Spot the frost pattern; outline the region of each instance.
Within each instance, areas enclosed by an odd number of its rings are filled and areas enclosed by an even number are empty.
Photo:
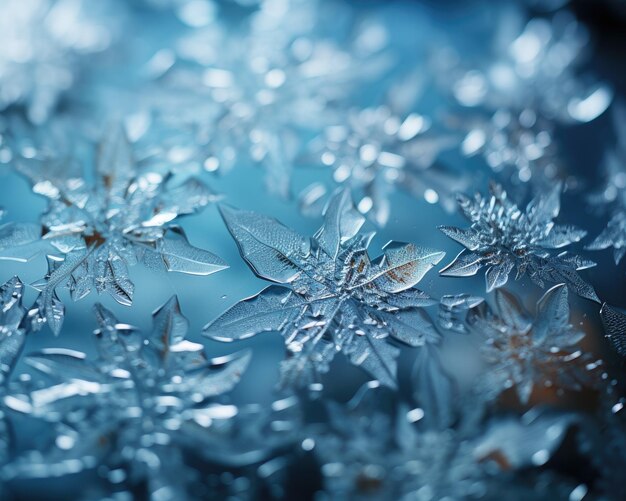
[[[13,437],[11,431],[4,401],[4,397],[8,392],[8,385],[15,365],[21,353],[25,341],[26,331],[23,321],[27,311],[22,305],[23,283],[15,276],[0,287],[0,469],[8,460]],[[0,495],[3,490],[0,481]]]
[[[235,406],[218,403],[217,397],[231,390],[239,381],[249,362],[250,354],[243,352],[210,360],[205,356],[203,345],[186,340],[188,322],[181,313],[178,301],[175,296],[153,314],[153,325],[151,333],[143,334],[134,327],[119,322],[110,311],[98,304],[94,308],[100,328],[95,331],[99,356],[94,359],[74,350],[49,348],[25,358],[31,367],[49,379],[49,384],[36,386],[28,393],[12,395],[11,406],[16,410],[52,423],[56,434],[53,444],[18,459],[9,471],[13,477],[37,478],[64,475],[97,468],[113,483],[145,484],[150,499],[186,499],[185,490],[192,470],[185,468],[183,450],[196,448],[201,452],[203,436],[210,435],[214,421],[229,419],[237,413]]]
[[[389,196],[397,185],[418,198],[425,198],[430,203],[441,202],[446,209],[452,211],[454,206],[453,194],[466,188],[468,179],[460,173],[451,171],[436,163],[441,152],[448,150],[457,144],[457,138],[434,127],[431,119],[414,111],[419,91],[423,86],[418,75],[412,75],[391,89],[384,104],[377,107],[349,110],[341,122],[330,124],[324,128],[324,133],[312,141],[303,163],[327,166],[333,169],[333,179],[337,184],[348,186],[357,200],[357,208],[378,226],[385,226],[390,215]],[[315,207],[324,204],[324,186],[316,183],[303,192],[300,199],[304,212],[315,212]]]
[[[165,127],[192,131],[192,140],[188,133],[178,141],[165,137],[167,146],[161,154],[212,172],[225,172],[238,165],[249,163],[261,166],[265,171],[266,188],[269,192],[285,198],[291,194],[291,167],[301,148],[302,136],[315,134],[337,115],[336,107],[358,84],[377,74],[388,65],[382,53],[386,38],[385,27],[372,23],[345,29],[340,21],[350,14],[335,5],[327,11],[316,12],[316,2],[289,1],[285,2],[268,1],[242,26],[231,29],[213,23],[202,29],[190,31],[175,42],[173,48],[158,52],[148,65],[153,71],[157,88],[156,101],[149,107],[157,119],[153,123],[157,135]],[[186,113],[180,111],[180,94],[193,97]],[[353,41],[342,46],[336,41],[341,35]]]
[[[192,246],[188,241],[182,228],[174,224],[179,216],[194,213],[215,199],[215,195],[199,180],[192,178],[180,180],[168,173],[142,172],[136,168],[124,130],[115,129],[99,144],[93,183],[89,183],[78,166],[68,168],[64,160],[37,158],[19,163],[18,168],[33,184],[33,191],[50,199],[48,209],[42,217],[44,240],[54,247],[55,254],[48,255],[48,273],[45,279],[36,285],[42,292],[30,314],[36,329],[46,322],[57,335],[60,331],[64,315],[64,307],[57,294],[59,288],[68,287],[74,300],[79,300],[95,289],[99,294],[106,292],[120,304],[131,305],[135,286],[128,276],[128,267],[142,262],[153,268],[195,275],[208,275],[228,267],[220,258],[209,252]]]
[[[514,472],[543,465],[559,447],[570,424],[571,416],[529,413],[521,420],[500,418],[472,430],[469,434],[451,429],[442,431],[420,427],[421,409],[408,410],[402,407],[396,412],[384,412],[381,403],[385,401],[377,385],[369,383],[345,406],[330,402],[328,406],[329,424],[314,432],[315,452],[321,463],[326,499],[500,499],[510,488]],[[508,472],[508,485],[500,481],[497,473]]]
[[[626,125],[626,104],[622,102],[614,110],[614,125],[618,138],[618,143],[616,149],[607,154],[605,162],[605,179],[601,190],[590,197],[592,204],[608,211],[610,215],[610,219],[606,227],[586,248],[590,250],[603,250],[612,247],[614,260],[617,266],[626,254]]]
[[[471,111],[469,115],[463,111],[457,113],[456,127],[467,132],[461,151],[468,156],[480,153],[494,171],[508,173],[508,168],[513,167],[513,181],[517,183],[531,182],[544,186],[562,174],[554,131],[555,126],[590,122],[606,111],[613,98],[613,91],[609,85],[579,71],[590,38],[586,28],[569,12],[561,11],[549,18],[534,18],[529,20],[517,5],[503,4],[493,10],[493,16],[487,16],[497,29],[487,31],[493,33],[493,45],[490,51],[480,53],[487,56],[470,63],[464,62],[473,59],[459,56],[461,47],[450,48],[454,57],[445,54],[439,58],[435,69],[441,85],[459,105]]]
[[[256,295],[237,304],[205,327],[204,334],[224,342],[242,339],[267,331],[279,331],[284,337],[288,355],[281,368],[282,386],[301,386],[318,381],[320,374],[326,373],[336,353],[341,352],[354,364],[363,368],[387,386],[396,387],[396,360],[399,350],[391,343],[391,339],[410,346],[421,346],[428,337],[437,336],[432,325],[419,307],[431,304],[430,298],[422,292],[413,288],[429,270],[443,258],[445,253],[393,241],[386,245],[384,255],[371,261],[367,249],[373,233],[359,233],[365,218],[353,207],[349,192],[343,191],[335,195],[328,205],[323,226],[311,240],[302,236],[271,218],[225,206],[221,208],[223,217],[246,262],[259,277],[284,285],[272,285]]]
[[[516,279],[527,274],[533,282],[543,288],[546,283],[565,283],[575,294],[599,302],[593,287],[582,280],[577,271],[593,267],[595,263],[575,255],[570,255],[565,251],[555,254],[554,250],[564,248],[582,239],[586,232],[571,225],[558,225],[553,220],[559,215],[561,184],[554,186],[549,193],[536,196],[523,211],[507,197],[506,193],[498,184],[490,184],[490,197],[485,198],[477,193],[473,199],[459,194],[458,200],[461,211],[472,224],[467,230],[444,225],[439,227],[444,234],[466,247],[457,257],[440,272],[443,276],[464,277],[475,275],[481,268],[486,267],[486,291],[490,292],[506,284],[511,272],[516,268]]]
[[[611,306],[605,303],[600,311],[601,316],[605,329],[605,334],[616,351],[621,355],[626,357],[626,314]]]
[[[3,49],[0,59],[0,111],[14,104],[26,107],[28,118],[35,123],[43,123],[57,103],[61,94],[71,88],[79,71],[78,61],[81,55],[93,54],[103,50],[111,43],[112,34],[110,30],[87,13],[86,2],[70,0],[53,1],[49,0],[5,0],[0,7],[0,45]],[[103,9],[100,5],[96,10],[102,14]]]
[[[0,260],[10,260],[24,262],[28,262],[42,252],[46,248],[41,241],[41,236],[42,230],[40,225],[32,223],[24,223],[8,222],[0,225]],[[4,215],[4,210],[0,209],[0,220]]]
[[[534,388],[541,386],[561,392],[565,390],[580,390],[584,386],[593,386],[595,382],[593,371],[601,365],[601,361],[593,360],[592,355],[581,348],[581,342],[585,334],[572,326],[569,319],[568,290],[564,284],[559,284],[546,292],[537,304],[536,314],[533,319],[524,309],[517,298],[502,288],[495,291],[494,308],[479,308],[472,311],[469,316],[470,330],[483,340],[480,349],[487,366],[478,392],[495,398],[504,390],[514,387],[521,402],[527,405]]]

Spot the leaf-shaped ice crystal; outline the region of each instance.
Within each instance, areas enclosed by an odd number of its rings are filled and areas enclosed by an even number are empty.
[[[268,331],[278,331],[284,336],[288,355],[282,366],[282,385],[287,386],[301,386],[316,381],[320,374],[327,372],[331,361],[337,352],[342,352],[354,364],[362,367],[384,384],[394,388],[398,348],[390,343],[391,339],[413,346],[422,345],[427,337],[433,335],[433,327],[417,308],[430,304],[428,296],[413,288],[431,268],[443,258],[445,253],[404,243],[392,242],[385,247],[383,256],[371,261],[367,251],[372,235],[359,232],[365,220],[354,207],[348,191],[341,191],[331,199],[326,212],[324,224],[312,239],[303,237],[271,218],[223,206],[222,215],[245,260],[259,277],[282,284],[269,287],[253,297],[241,301],[205,327],[204,334],[222,341],[233,341]]]
[[[564,284],[559,284],[547,291],[538,303],[535,318],[528,314],[514,295],[503,289],[496,290],[494,308],[478,308],[471,311],[469,319],[470,328],[482,341],[481,350],[488,365],[481,390],[495,398],[504,390],[514,386],[521,402],[527,404],[535,387],[542,385],[547,388],[554,387],[557,391],[568,390],[579,390],[585,385],[594,384],[593,371],[601,362],[593,362],[591,354],[582,351],[580,343],[585,334],[572,326],[569,319],[568,290]]]
[[[42,293],[31,313],[36,327],[47,321],[55,333],[59,333],[63,319],[63,307],[56,292],[59,287],[69,287],[74,300],[80,299],[94,289],[99,293],[107,292],[120,304],[131,305],[135,287],[129,277],[128,268],[141,260],[152,267],[194,275],[208,275],[224,269],[227,265],[216,255],[190,245],[182,229],[174,224],[178,217],[196,212],[216,198],[211,191],[198,180],[191,178],[180,181],[168,173],[142,172],[135,165],[129,143],[123,130],[117,127],[104,137],[98,148],[93,183],[69,166],[64,170],[48,169],[51,160],[37,158],[20,162],[17,169],[33,182],[33,190],[49,198],[49,208],[42,218],[44,227],[43,238],[64,255],[63,259],[50,256],[48,277],[41,285]]]
[[[27,361],[35,370],[49,378],[50,383],[29,393],[13,395],[13,409],[53,423],[57,434],[54,446],[41,452],[42,459],[34,462],[25,457],[15,465],[14,475],[43,477],[63,475],[84,469],[97,468],[124,471],[130,486],[146,481],[150,496],[162,487],[177,493],[185,492],[185,483],[188,479],[183,464],[183,450],[190,445],[186,426],[192,426],[197,437],[201,437],[200,428],[209,434],[212,422],[230,418],[237,412],[235,406],[219,404],[216,398],[232,389],[239,381],[251,357],[246,351],[213,359],[207,359],[202,345],[186,340],[188,325],[175,296],[153,313],[153,327],[151,332],[143,334],[133,327],[119,322],[110,311],[98,304],[94,308],[99,325],[96,336],[100,356],[93,359],[73,350],[49,348],[27,357]],[[178,472],[179,476],[169,474],[171,468]]]
[[[621,355],[626,357],[626,314],[611,306],[605,303],[600,312],[603,324],[604,324],[606,336],[609,340],[616,351]]]
[[[469,229],[441,226],[440,231],[467,248],[440,272],[443,276],[464,277],[473,275],[486,266],[486,290],[490,292],[506,284],[511,272],[516,269],[517,278],[527,274],[539,287],[544,287],[545,282],[564,283],[575,293],[585,298],[600,302],[594,289],[581,278],[577,271],[596,265],[578,256],[572,256],[564,252],[556,253],[556,249],[561,249],[581,240],[587,232],[569,225],[558,225],[553,221],[559,214],[561,185],[557,183],[548,193],[539,195],[531,200],[524,211],[508,199],[506,192],[498,185],[492,183],[490,197],[484,197],[477,193],[473,199],[459,194],[459,205],[464,215],[472,223]]]

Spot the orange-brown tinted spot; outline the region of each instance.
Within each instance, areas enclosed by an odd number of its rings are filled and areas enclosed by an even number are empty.
[[[95,247],[99,247],[105,243],[106,239],[99,232],[95,231],[94,232],[94,233],[90,235],[85,235],[84,238],[85,242],[88,247],[95,246]]]
[[[398,282],[404,284],[407,282],[408,277],[412,276],[417,266],[417,262],[413,261],[406,264],[396,268],[388,271],[387,274],[393,281]]]
[[[479,461],[482,462],[492,462],[498,465],[499,468],[504,471],[508,471],[512,469],[512,466],[504,454],[499,450],[495,450],[480,458]]]
[[[357,492],[365,494],[373,494],[379,491],[382,486],[382,480],[379,478],[372,477],[364,473],[360,473],[356,480],[356,486]]]
[[[362,273],[365,267],[365,261],[361,260],[361,261],[358,266],[357,271],[358,273]]]

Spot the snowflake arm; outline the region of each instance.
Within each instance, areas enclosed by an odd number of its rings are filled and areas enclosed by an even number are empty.
[[[626,314],[605,303],[600,312],[605,329],[605,335],[609,340],[616,351],[621,355],[626,357]]]
[[[615,264],[618,265],[626,253],[626,210],[618,210],[609,221],[606,227],[585,249],[594,251],[603,250],[612,247]]]

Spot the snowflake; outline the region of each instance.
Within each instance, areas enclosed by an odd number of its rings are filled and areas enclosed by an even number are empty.
[[[258,294],[237,304],[205,327],[205,334],[222,341],[238,340],[266,331],[277,331],[284,335],[288,356],[282,365],[282,385],[287,386],[300,386],[316,381],[321,373],[326,373],[336,353],[341,352],[354,364],[363,368],[387,386],[395,387],[396,360],[399,350],[388,341],[394,339],[410,346],[422,345],[429,336],[437,336],[432,325],[417,307],[432,304],[428,296],[412,287],[435,265],[443,258],[445,253],[396,242],[387,243],[385,255],[371,262],[366,250],[373,235],[360,233],[365,218],[353,207],[349,192],[343,190],[331,199],[325,215],[325,223],[312,239],[305,238],[271,218],[222,206],[222,215],[246,262],[259,277],[284,285],[270,286]]]
[[[540,385],[546,388],[556,388],[559,393],[565,390],[580,390],[583,385],[594,384],[593,371],[601,365],[601,361],[593,361],[591,355],[582,350],[580,343],[585,336],[584,332],[576,330],[569,322],[568,290],[564,284],[560,284],[547,291],[537,304],[536,315],[534,319],[527,313],[513,295],[500,288],[495,293],[495,311],[487,308],[473,310],[469,315],[470,331],[475,333],[483,342],[480,349],[487,366],[483,380],[479,386],[488,398],[497,396],[503,391],[514,386],[520,401],[524,404],[528,403],[534,388]]]
[[[529,183],[540,189],[544,189],[563,175],[551,124],[546,120],[539,117],[532,111],[526,110],[519,115],[515,115],[505,110],[498,110],[489,117],[470,117],[459,122],[460,127],[467,132],[461,143],[461,151],[464,156],[471,157],[479,154],[483,156],[489,167],[501,176],[506,176],[514,186]]]
[[[498,31],[494,33],[494,53],[482,64],[478,63],[474,69],[454,68],[445,83],[459,104],[468,107],[484,107],[490,110],[506,110],[519,115],[526,111],[561,123],[585,123],[593,120],[606,111],[612,100],[612,90],[605,84],[596,82],[589,84],[577,74],[589,37],[586,28],[569,13],[562,10],[551,18],[533,18],[524,25],[525,14],[507,6],[496,11]],[[456,60],[449,57],[443,62]]]
[[[77,63],[81,55],[92,54],[106,49],[111,42],[112,32],[100,22],[95,22],[93,13],[87,14],[85,2],[81,0],[5,0],[0,7],[0,44],[3,48],[0,58],[0,111],[14,104],[25,106],[30,121],[37,123],[45,121],[56,104],[61,94],[72,86],[79,70]],[[95,10],[101,15],[108,15],[101,4]]]
[[[151,499],[185,499],[185,485],[191,481],[191,470],[185,467],[185,451],[204,449],[200,445],[220,421],[227,420],[238,412],[235,406],[218,403],[215,398],[227,392],[237,384],[248,364],[251,355],[243,352],[210,360],[206,357],[203,346],[186,339],[188,322],[181,312],[177,298],[173,297],[153,314],[153,328],[149,334],[143,334],[132,326],[118,322],[111,312],[98,304],[94,308],[100,328],[95,331],[99,356],[94,359],[73,350],[50,348],[26,358],[27,363],[50,380],[50,384],[31,387],[27,393],[14,393],[8,403],[13,409],[34,417],[52,422],[55,430],[54,443],[17,459],[11,470],[11,476],[36,477],[59,476],[95,468],[113,484],[141,485],[145,481]],[[208,454],[218,454],[218,450],[210,450]]]
[[[494,9],[495,17],[485,16],[497,28],[493,34],[493,47],[480,53],[489,55],[482,61],[477,61],[473,67],[457,61],[468,61],[465,53],[460,57],[455,48],[438,59],[441,86],[463,107],[476,111],[476,116],[468,121],[461,112],[458,118],[459,129],[467,133],[461,152],[469,156],[479,153],[483,155],[488,165],[498,172],[510,173],[512,167],[512,180],[518,184],[530,181],[544,185],[561,174],[555,143],[554,126],[590,122],[602,114],[610,105],[614,94],[608,85],[594,81],[587,75],[581,76],[579,69],[589,38],[587,31],[570,13],[562,11],[549,18],[535,18],[528,21],[525,13],[520,9],[507,4],[503,8]]]
[[[451,194],[464,190],[467,185],[466,177],[448,170],[435,162],[440,153],[456,145],[456,137],[435,130],[429,118],[412,110],[421,86],[418,75],[412,75],[389,92],[385,104],[375,107],[349,110],[345,116],[340,117],[342,121],[325,127],[322,135],[313,140],[305,159],[306,163],[319,164],[333,168],[333,181],[338,184],[348,186],[359,199],[357,208],[379,226],[385,226],[390,215],[389,196],[395,186],[399,186],[416,197],[424,198],[430,203],[441,202],[446,209],[453,210],[454,199]],[[317,212],[316,207],[322,206],[325,189],[317,182],[301,194],[301,206],[305,212]]]
[[[602,209],[607,209],[612,214],[606,228],[585,248],[589,250],[603,250],[613,246],[614,259],[617,266],[626,253],[626,125],[626,106],[623,102],[616,106],[613,116],[615,128],[618,138],[618,144],[614,151],[609,152],[605,161],[605,179],[602,189],[590,196],[590,201],[594,206],[598,206]]]
[[[314,452],[322,464],[321,470],[324,483],[324,499],[485,499],[500,499],[505,491],[510,493],[515,471],[543,465],[559,447],[571,422],[571,416],[530,414],[521,419],[495,419],[483,426],[473,427],[467,434],[451,429],[439,430],[419,427],[424,412],[419,408],[408,411],[401,407],[395,412],[385,412],[384,397],[376,384],[368,383],[346,406],[328,402],[329,424],[310,431],[315,445]],[[498,473],[509,471],[506,483],[499,480]]]
[[[23,283],[15,276],[0,287],[0,466],[4,465],[8,459],[13,437],[5,410],[4,398],[8,391],[9,382],[15,365],[20,354],[25,340],[26,332],[23,321],[26,315],[26,310],[22,305]],[[4,491],[0,481],[0,495]]]
[[[505,285],[512,270],[517,269],[517,279],[526,274],[541,288],[545,282],[566,283],[571,290],[580,296],[599,302],[593,287],[582,280],[576,271],[595,266],[594,262],[563,252],[555,255],[554,250],[563,248],[582,239],[587,233],[571,225],[558,225],[552,221],[559,215],[561,184],[556,184],[549,193],[537,195],[522,212],[508,197],[506,193],[499,185],[491,183],[490,188],[490,197],[484,199],[479,193],[472,199],[463,195],[458,196],[459,205],[466,218],[472,223],[468,230],[447,226],[439,227],[444,234],[466,247],[455,259],[440,272],[444,276],[464,277],[474,275],[483,267],[488,267],[485,275],[487,293]]]
[[[64,314],[64,307],[57,295],[57,288],[65,286],[69,287],[73,300],[81,299],[95,289],[98,293],[107,292],[118,302],[125,305],[131,305],[134,287],[128,275],[128,268],[141,260],[151,267],[195,275],[207,275],[224,269],[227,265],[215,255],[190,245],[183,230],[172,223],[181,215],[192,214],[216,198],[205,185],[192,177],[180,182],[170,175],[153,172],[140,172],[136,169],[124,131],[117,129],[103,140],[99,146],[93,184],[89,184],[78,167],[73,168],[64,161],[54,161],[44,158],[20,163],[18,169],[32,181],[34,192],[49,198],[49,208],[42,217],[44,239],[65,256],[48,255],[49,272],[44,281],[36,285],[42,290],[34,308],[29,313],[37,329],[46,321],[55,333],[60,332]]]
[[[160,68],[154,75],[160,89],[175,95],[172,110],[162,106],[162,98],[152,107],[158,118],[154,125],[155,135],[170,124],[186,132],[168,140],[162,155],[178,157],[178,161],[185,164],[198,164],[208,171],[227,171],[236,165],[250,163],[263,166],[266,177],[266,186],[271,193],[287,198],[291,188],[291,166],[299,151],[303,134],[315,134],[336,115],[336,103],[343,98],[360,82],[371,74],[377,74],[383,66],[384,58],[377,62],[378,53],[386,41],[386,35],[382,26],[367,24],[351,36],[354,40],[353,46],[344,47],[334,40],[340,36],[326,27],[317,29],[322,20],[314,2],[266,2],[242,29],[232,30],[215,24],[203,30],[195,30],[175,42],[173,47],[158,52],[150,65]],[[181,108],[176,105],[181,94],[194,96],[198,104],[186,107],[191,111],[181,115]],[[329,37],[319,34],[325,30],[334,35]],[[369,48],[375,40],[380,41],[379,46]],[[329,25],[335,25],[337,20],[330,18]]]

